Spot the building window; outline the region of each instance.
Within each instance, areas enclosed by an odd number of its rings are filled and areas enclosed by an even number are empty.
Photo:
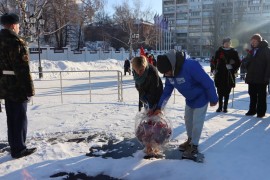
[[[187,3],[187,0],[177,0],[176,3],[177,4],[182,4]]]
[[[191,16],[200,16],[200,12],[191,12]]]
[[[260,7],[258,6],[251,6],[253,7],[249,7],[250,11],[259,11],[260,9]]]

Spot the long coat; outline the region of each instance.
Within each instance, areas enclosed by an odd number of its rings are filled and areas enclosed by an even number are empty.
[[[0,32],[0,91],[0,99],[8,99],[17,102],[24,102],[29,97],[34,96],[34,88],[33,83],[30,72],[29,63],[29,55],[27,50],[26,43],[14,32],[8,29],[2,29]],[[9,75],[3,74],[3,71],[13,71],[15,75]]]
[[[222,47],[221,47],[216,51],[215,56],[214,62],[215,66],[215,75],[214,79],[215,85],[217,88],[230,88],[235,87],[235,75],[237,72],[240,66],[241,62],[237,52],[234,48],[230,48],[226,49]],[[232,69],[227,69],[226,65],[231,65],[232,67]]]
[[[268,43],[264,40],[265,41],[261,41],[258,47],[258,49],[254,55],[250,54],[246,57],[247,61],[246,66],[247,70],[246,79],[245,78],[246,83],[261,84],[267,84],[269,83],[270,73],[270,50],[268,47]]]

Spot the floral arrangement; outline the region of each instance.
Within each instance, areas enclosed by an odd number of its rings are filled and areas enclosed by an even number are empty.
[[[147,114],[143,114],[140,118],[137,118],[138,122],[136,124],[135,130],[135,134],[138,139],[145,147],[145,148],[144,152],[148,155],[153,155],[160,154],[162,151],[164,145],[169,141],[172,134],[172,130],[170,122],[163,117],[162,115],[154,116],[147,116]]]
[[[248,58],[252,57],[253,53],[252,50],[248,49],[246,49],[247,54],[246,57],[247,58]]]

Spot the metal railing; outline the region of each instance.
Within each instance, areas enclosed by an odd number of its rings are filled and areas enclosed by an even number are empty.
[[[116,72],[117,82],[117,88],[118,100],[119,102],[123,102],[123,85],[122,72],[118,70],[86,70],[82,71],[43,71],[44,76],[46,76],[46,74],[59,74],[59,79],[57,79],[57,81],[59,80],[59,87],[58,87],[60,91],[61,102],[63,105],[64,98],[63,98],[64,96],[75,95],[86,95],[86,94],[70,94],[72,93],[66,94],[64,92],[64,88],[63,81],[66,80],[63,76],[64,73],[88,73],[88,82],[89,88],[88,92],[89,92],[87,95],[89,95],[89,101],[92,102],[92,90],[93,90],[92,86],[94,83],[93,84],[91,80],[95,77],[90,76],[94,73],[103,73]],[[36,80],[36,82],[41,82],[46,81],[46,79],[42,79],[40,80]],[[35,85],[35,90],[42,89],[42,88]],[[33,74],[37,74],[37,76],[39,72],[30,72]],[[80,80],[75,78],[74,78],[73,81]],[[86,80],[85,78],[84,80]]]

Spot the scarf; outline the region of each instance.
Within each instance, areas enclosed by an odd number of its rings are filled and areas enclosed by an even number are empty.
[[[146,66],[145,70],[142,76],[139,76],[134,70],[134,77],[135,83],[139,85],[139,86],[144,83],[148,74],[149,66]]]

